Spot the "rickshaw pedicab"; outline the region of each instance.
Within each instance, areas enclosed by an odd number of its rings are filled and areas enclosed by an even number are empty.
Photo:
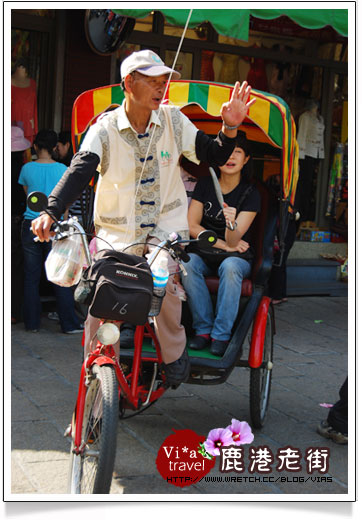
[[[222,357],[215,356],[207,350],[196,351],[188,349],[191,366],[188,384],[215,385],[225,382],[235,368],[250,368],[250,417],[252,426],[258,430],[263,426],[269,402],[273,364],[273,339],[275,332],[274,312],[271,300],[266,294],[267,285],[273,263],[273,250],[276,233],[282,251],[288,213],[292,211],[298,175],[298,149],[295,123],[288,107],[282,98],[252,89],[251,96],[257,99],[240,127],[246,134],[252,146],[256,183],[261,196],[261,210],[252,224],[252,244],[255,254],[250,278],[243,280],[238,314],[227,349]],[[99,340],[96,348],[83,363],[77,401],[71,424],[65,432],[72,440],[69,486],[69,493],[108,493],[111,483],[116,446],[118,416],[122,419],[140,413],[154,403],[168,387],[160,367],[163,360],[150,317],[147,323],[136,327],[134,349],[121,349],[120,361],[116,359],[112,346]],[[230,98],[233,87],[229,85],[197,81],[170,81],[164,102],[179,107],[201,130],[210,135],[216,135],[221,127],[220,108]],[[123,102],[123,93],[119,85],[112,85],[84,92],[74,102],[72,118],[72,134],[74,151],[78,150],[87,130],[103,112],[114,109]],[[83,226],[88,234],[92,233],[92,209],[97,176],[87,188],[83,204]],[[191,331],[190,311],[184,301],[182,318],[188,337]],[[279,198],[268,185],[269,178],[279,175],[281,185]],[[217,294],[218,277],[208,277],[207,282],[211,295]],[[202,164],[189,172],[196,176],[208,175],[208,166]],[[173,237],[163,247],[175,252],[179,241]]]

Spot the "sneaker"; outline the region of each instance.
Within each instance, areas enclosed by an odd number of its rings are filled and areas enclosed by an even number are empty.
[[[39,329],[26,329],[27,332],[38,333],[39,331]]]
[[[207,347],[210,343],[211,339],[206,337],[202,335],[196,335],[190,340],[188,345],[190,349],[197,350],[202,350]]]
[[[73,334],[82,333],[84,329],[84,326],[83,328],[75,329],[67,331],[64,331],[65,334]]]
[[[186,382],[188,380],[190,372],[190,364],[189,359],[186,348],[181,356],[178,360],[171,363],[167,364],[162,363],[161,368],[162,373],[166,376],[166,380],[169,385],[174,388],[177,388],[182,382]]]
[[[219,356],[223,356],[228,346],[229,342],[228,340],[225,341],[221,340],[217,340],[213,339],[211,345],[210,352],[215,355]]]
[[[120,338],[119,340],[121,349],[130,349],[134,348],[134,335],[136,327],[130,324],[124,324],[121,329],[120,332]]]
[[[48,318],[49,319],[53,321],[59,321],[59,316],[57,312],[49,312],[47,316]]]
[[[333,440],[335,443],[343,445],[348,444],[348,435],[337,431],[332,428],[326,420],[323,420],[318,426],[316,431],[322,436],[325,438]]]

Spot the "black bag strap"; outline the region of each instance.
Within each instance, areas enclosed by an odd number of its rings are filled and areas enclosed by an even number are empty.
[[[254,186],[253,184],[250,184],[244,192],[241,197],[237,206],[236,211],[236,216],[237,216],[241,209],[241,207],[244,202],[251,192],[253,190]]]

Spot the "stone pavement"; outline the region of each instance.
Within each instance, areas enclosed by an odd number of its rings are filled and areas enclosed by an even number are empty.
[[[328,482],[318,479],[295,482],[294,475],[308,477],[304,461],[302,471],[297,473],[277,472],[275,461],[271,475],[289,477],[275,482],[252,481],[232,482],[221,481],[217,462],[207,477],[215,477],[184,488],[176,487],[162,479],[155,465],[156,454],[164,440],[172,433],[172,429],[191,429],[205,437],[211,429],[229,425],[232,418],[249,421],[248,401],[249,391],[248,369],[236,368],[226,383],[216,386],[183,385],[176,390],[170,390],[155,404],[142,414],[128,420],[119,422],[116,459],[111,494],[172,494],[184,496],[190,494],[252,494],[278,494],[283,501],[283,495],[338,494],[341,501],[347,492],[347,446],[340,446],[319,436],[314,429],[319,421],[326,417],[328,410],[319,406],[320,403],[334,403],[338,398],[338,391],[347,374],[347,316],[348,300],[344,297],[302,297],[292,299],[276,308],[276,335],[274,341],[274,364],[270,403],[266,424],[262,430],[256,431],[253,446],[268,446],[275,456],[278,449],[290,445],[304,453],[307,447],[328,447],[330,451]],[[11,378],[12,393],[11,484],[12,501],[20,494],[36,494],[66,494],[69,441],[62,435],[70,420],[76,397],[82,354],[79,335],[60,334],[57,322],[50,321],[44,314],[39,334],[25,332],[22,324],[12,325],[12,355]],[[247,470],[243,475],[252,476]]]

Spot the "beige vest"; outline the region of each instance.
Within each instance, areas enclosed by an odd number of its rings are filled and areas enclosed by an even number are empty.
[[[175,231],[185,238],[189,237],[187,217],[188,204],[184,186],[180,174],[179,158],[182,152],[191,160],[198,163],[195,153],[195,144],[197,129],[176,107],[161,107],[157,113],[159,124],[152,124],[145,137],[140,136],[129,127],[120,130],[117,123],[118,112],[121,108],[106,114],[96,123],[102,146],[102,154],[100,172],[95,200],[94,220],[97,234],[119,250],[133,242],[144,242],[148,236],[154,236],[162,240],[166,239],[171,232]],[[136,254],[142,254],[144,246],[140,245],[126,250]],[[98,247],[103,248],[108,246],[98,240]]]

